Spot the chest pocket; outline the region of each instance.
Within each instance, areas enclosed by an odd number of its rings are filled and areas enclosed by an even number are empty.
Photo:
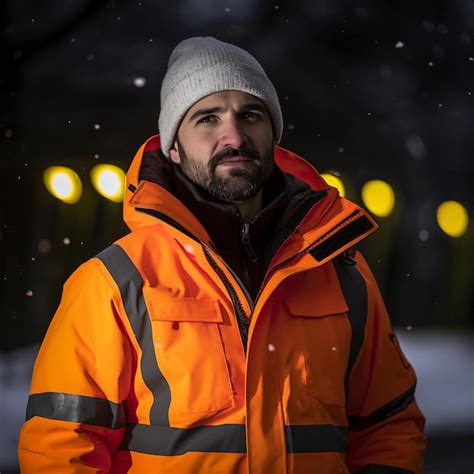
[[[228,366],[224,350],[220,329],[223,322],[222,311],[218,301],[213,299],[171,298],[163,300],[151,300],[147,304],[152,322],[154,345],[159,367],[168,383],[171,391],[170,415],[213,413],[232,406],[233,395]]]
[[[304,360],[304,370],[303,379],[307,394],[328,405],[345,406],[345,391],[344,382],[350,347],[351,331],[347,316],[348,307],[337,280],[332,279],[336,276],[331,273],[331,267],[326,268],[320,268],[311,275],[300,275],[293,279],[285,289],[285,302],[291,317],[291,323],[298,337],[298,345],[296,349],[302,352]]]

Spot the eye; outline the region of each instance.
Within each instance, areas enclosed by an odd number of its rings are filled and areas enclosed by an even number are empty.
[[[205,116],[198,120],[197,124],[202,123],[209,123],[217,121],[217,117],[213,115],[207,115],[209,116]]]
[[[255,112],[249,111],[247,111],[242,113],[242,118],[243,118],[250,121],[256,121],[260,119],[260,114]]]

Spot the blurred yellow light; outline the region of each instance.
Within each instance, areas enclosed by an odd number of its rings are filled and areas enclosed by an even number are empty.
[[[387,183],[381,180],[372,180],[365,184],[362,189],[362,198],[365,205],[370,212],[379,217],[387,217],[392,211],[395,204],[395,195],[391,186]]]
[[[101,164],[93,167],[91,171],[91,180],[95,188],[101,195],[114,202],[122,202],[125,189],[125,174],[122,169],[114,165],[106,164]]]
[[[46,187],[53,196],[69,204],[76,203],[80,198],[82,194],[82,183],[78,175],[71,168],[57,166],[53,166],[46,169],[43,175],[43,180]]]
[[[439,227],[441,228],[443,232],[452,237],[461,237],[465,233],[468,226],[468,222],[469,220],[467,212],[463,205],[455,201],[446,201],[439,206],[437,210],[437,219]]]
[[[340,178],[329,173],[325,173],[321,175],[323,178],[327,183],[329,185],[338,189],[340,196],[345,197],[345,188],[343,183],[341,179]]]

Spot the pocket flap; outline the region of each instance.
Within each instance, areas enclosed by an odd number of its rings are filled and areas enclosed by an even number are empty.
[[[218,301],[210,298],[198,300],[191,298],[171,298],[169,299],[152,301],[148,303],[148,307],[150,314],[151,320],[166,321],[222,323],[223,319],[219,303]]]
[[[285,289],[285,302],[291,314],[295,316],[306,317],[321,317],[348,312],[348,307],[342,291],[335,271],[331,265],[327,264],[309,271],[296,275],[287,282]]]

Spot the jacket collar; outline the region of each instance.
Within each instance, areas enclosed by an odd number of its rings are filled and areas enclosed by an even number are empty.
[[[364,209],[338,195],[338,191],[326,183],[312,165],[295,154],[280,147],[275,148],[275,164],[284,172],[303,182],[313,191],[324,194],[324,198],[318,199],[299,223],[290,237],[273,258],[273,262],[281,262],[303,249],[312,249],[315,259],[322,263],[342,252],[376,230],[377,225]],[[133,230],[142,226],[156,224],[156,217],[162,217],[176,229],[202,241],[208,245],[213,245],[205,227],[188,207],[176,197],[171,183],[176,181],[166,179],[166,175],[170,170],[171,165],[159,152],[159,136],[153,136],[142,145],[136,154],[127,174],[127,188],[124,201],[124,219],[128,226]],[[165,178],[159,183],[140,178],[143,174],[142,167],[145,162],[144,157],[148,153],[158,153],[162,157],[156,163]],[[145,214],[144,210],[152,211]]]

